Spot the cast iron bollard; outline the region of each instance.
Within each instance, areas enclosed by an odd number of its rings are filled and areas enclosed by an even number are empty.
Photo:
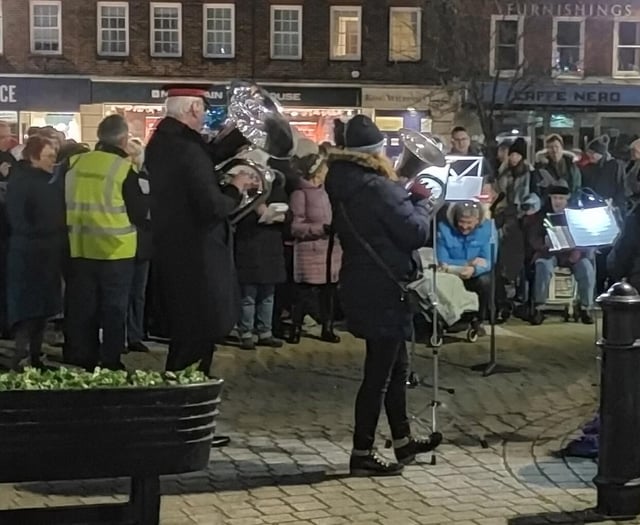
[[[614,518],[634,517],[640,514],[640,341],[638,337],[640,330],[640,295],[630,284],[623,282],[614,285],[596,300],[603,310],[603,336],[597,344],[602,350],[600,413],[601,418],[598,472],[594,480],[597,490],[597,503],[596,512],[601,515]]]

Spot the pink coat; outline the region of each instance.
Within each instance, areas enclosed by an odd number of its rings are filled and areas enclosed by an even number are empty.
[[[326,265],[329,237],[325,232],[324,225],[331,225],[332,217],[331,203],[323,186],[315,186],[308,181],[302,180],[298,189],[292,193],[290,200],[290,208],[293,214],[293,220],[291,228],[295,240],[294,249],[294,282],[318,285],[327,283],[327,269]],[[337,283],[341,264],[342,252],[338,239],[335,238],[332,255],[331,270],[331,283]]]

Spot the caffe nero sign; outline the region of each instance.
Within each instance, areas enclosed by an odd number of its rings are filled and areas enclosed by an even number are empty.
[[[640,105],[640,87],[625,85],[584,85],[572,84],[562,85],[538,86],[520,90],[513,90],[508,82],[500,83],[493,99],[493,83],[487,83],[484,87],[483,99],[487,102],[494,102],[500,105],[527,106],[587,106],[632,107]]]
[[[284,106],[339,107],[356,107],[360,105],[360,89],[327,87],[296,87],[265,85],[264,88],[277,100]],[[167,93],[160,86],[147,83],[105,82],[93,82],[92,89],[92,99],[94,103],[150,104],[162,104],[166,98]],[[226,105],[228,101],[228,86],[211,86],[207,96],[212,104]]]

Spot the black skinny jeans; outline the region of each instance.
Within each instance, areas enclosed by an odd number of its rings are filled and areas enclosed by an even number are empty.
[[[377,339],[375,340],[366,340],[366,355],[364,367],[364,377],[356,398],[355,417],[355,428],[353,440],[353,450],[366,451],[373,449],[376,430],[381,409],[384,404],[393,440],[399,440],[410,436],[410,425],[407,413],[406,394],[406,383],[409,365],[406,345],[404,339]]]
[[[302,326],[305,315],[309,314],[321,322],[323,328],[328,328],[333,320],[336,284],[332,284],[314,285],[302,283],[296,285],[295,301],[292,314],[292,321],[295,326]]]

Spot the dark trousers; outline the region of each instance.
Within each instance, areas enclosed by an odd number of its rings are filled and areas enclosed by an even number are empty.
[[[67,276],[65,296],[66,305],[65,312],[66,338],[64,352],[64,362],[91,369],[99,363],[108,368],[118,367],[126,338],[126,318],[134,266],[134,259],[103,261],[75,258],[70,261]],[[99,339],[99,328],[103,330],[101,346]]]
[[[607,258],[612,248],[610,247],[599,249],[595,257],[596,281],[596,296],[606,292],[609,286],[615,283],[609,282],[608,281],[607,262]]]
[[[15,325],[15,343],[16,359],[21,360],[29,355],[31,359],[31,363],[35,364],[40,361],[41,351],[43,343],[44,334],[47,323],[47,317],[40,317],[31,319],[20,321]]]
[[[468,279],[463,281],[465,287],[468,291],[478,294],[478,304],[479,302],[478,317],[480,322],[484,322],[488,319],[489,311],[489,306],[491,298],[491,277],[490,272],[482,275]]]
[[[132,283],[130,292],[127,319],[127,341],[129,344],[141,342],[145,337],[144,319],[146,291],[150,264],[148,260],[136,260],[135,262]]]
[[[167,371],[178,371],[183,370],[192,365],[199,362],[198,370],[202,371],[205,375],[209,376],[212,364],[213,354],[215,350],[215,346],[211,340],[180,340],[172,339],[169,345],[169,349],[165,367]]]
[[[410,427],[406,404],[406,383],[409,365],[406,345],[404,339],[377,339],[375,340],[366,340],[366,355],[364,367],[364,377],[356,398],[355,417],[355,428],[353,440],[353,449],[363,451],[367,451],[372,449],[375,439],[376,430],[381,409],[384,404],[392,436],[395,441],[410,436]]]
[[[336,284],[315,285],[300,283],[296,285],[295,303],[293,307],[292,320],[293,325],[301,328],[305,315],[309,314],[320,322],[324,330],[330,329],[334,318],[334,308]]]

